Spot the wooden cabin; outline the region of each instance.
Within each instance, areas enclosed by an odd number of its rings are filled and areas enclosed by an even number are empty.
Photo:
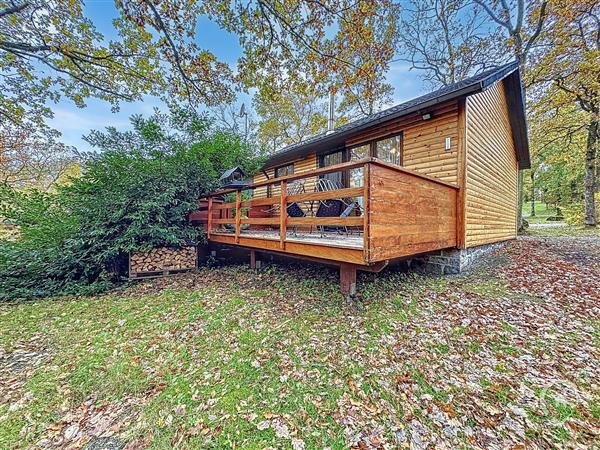
[[[342,291],[353,294],[357,270],[379,271],[393,260],[428,255],[453,255],[455,261],[468,250],[515,238],[517,234],[517,171],[530,167],[523,94],[518,65],[511,63],[438,90],[285,148],[269,157],[262,170],[244,188],[218,190],[203,200],[209,242],[243,247],[250,250],[254,262],[257,250],[339,265]]]

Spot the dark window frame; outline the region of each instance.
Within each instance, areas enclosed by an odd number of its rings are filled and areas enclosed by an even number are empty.
[[[273,167],[273,178],[277,178],[283,175],[279,175],[278,172],[281,169],[285,167],[291,166],[292,170],[291,174],[295,174],[295,161],[292,161],[292,162]],[[267,197],[272,197],[272,190],[273,186],[274,185],[271,184],[267,185]],[[285,174],[288,175],[290,174]]]
[[[278,174],[279,170],[284,168],[291,167],[291,173],[286,173],[285,175],[293,175],[295,172],[295,161],[292,161],[292,162],[281,165],[274,168],[274,178],[278,178],[281,176],[285,176]]]
[[[396,133],[383,137],[370,141],[370,152],[372,157],[379,158],[377,155],[377,142],[383,141],[389,139],[396,137],[400,137],[399,161],[397,165],[402,167],[404,164],[404,131],[399,131],[401,132]],[[389,164],[394,164],[393,162]]]
[[[344,163],[348,161],[349,153],[347,147],[340,147],[334,150],[319,154],[318,157],[318,168],[328,167],[324,165],[324,161],[325,157],[331,155],[335,153],[341,153],[342,159],[341,163]],[[342,171],[341,182],[343,187],[346,187],[349,181],[349,175],[347,169]],[[325,178],[327,174],[318,175],[320,179]],[[336,171],[332,173],[337,173]]]

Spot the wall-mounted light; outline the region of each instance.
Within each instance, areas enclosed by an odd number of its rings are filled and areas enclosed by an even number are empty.
[[[422,120],[427,120],[431,119],[431,113],[426,113],[422,115]]]
[[[451,148],[451,137],[446,137],[445,140],[445,150],[450,150]]]

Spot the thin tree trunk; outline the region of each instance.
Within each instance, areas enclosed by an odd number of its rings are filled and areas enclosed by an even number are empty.
[[[584,187],[584,206],[585,214],[584,222],[586,226],[593,227],[597,226],[595,206],[596,178],[596,159],[598,140],[598,135],[600,130],[597,114],[592,119],[588,127],[588,134],[586,150]]]
[[[518,174],[518,181],[517,185],[518,193],[517,216],[517,221],[518,231],[524,231],[523,216],[524,192],[524,188],[523,184],[524,178],[523,170],[519,169]]]
[[[530,171],[531,187],[531,217],[535,217],[536,214],[535,209],[535,183],[534,185],[535,178],[535,174],[533,170]]]

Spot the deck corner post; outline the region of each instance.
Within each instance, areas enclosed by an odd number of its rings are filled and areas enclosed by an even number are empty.
[[[213,216],[212,218],[213,212],[212,213],[213,205],[213,200],[212,196],[209,196],[208,199],[207,221],[207,236],[210,240],[210,236],[212,229],[212,224]]]
[[[287,230],[287,183],[284,179],[280,184],[280,249],[285,250],[285,245]]]
[[[342,263],[340,266],[340,286],[341,292],[349,296],[353,297],[356,293],[356,282],[357,270],[355,265]]]

